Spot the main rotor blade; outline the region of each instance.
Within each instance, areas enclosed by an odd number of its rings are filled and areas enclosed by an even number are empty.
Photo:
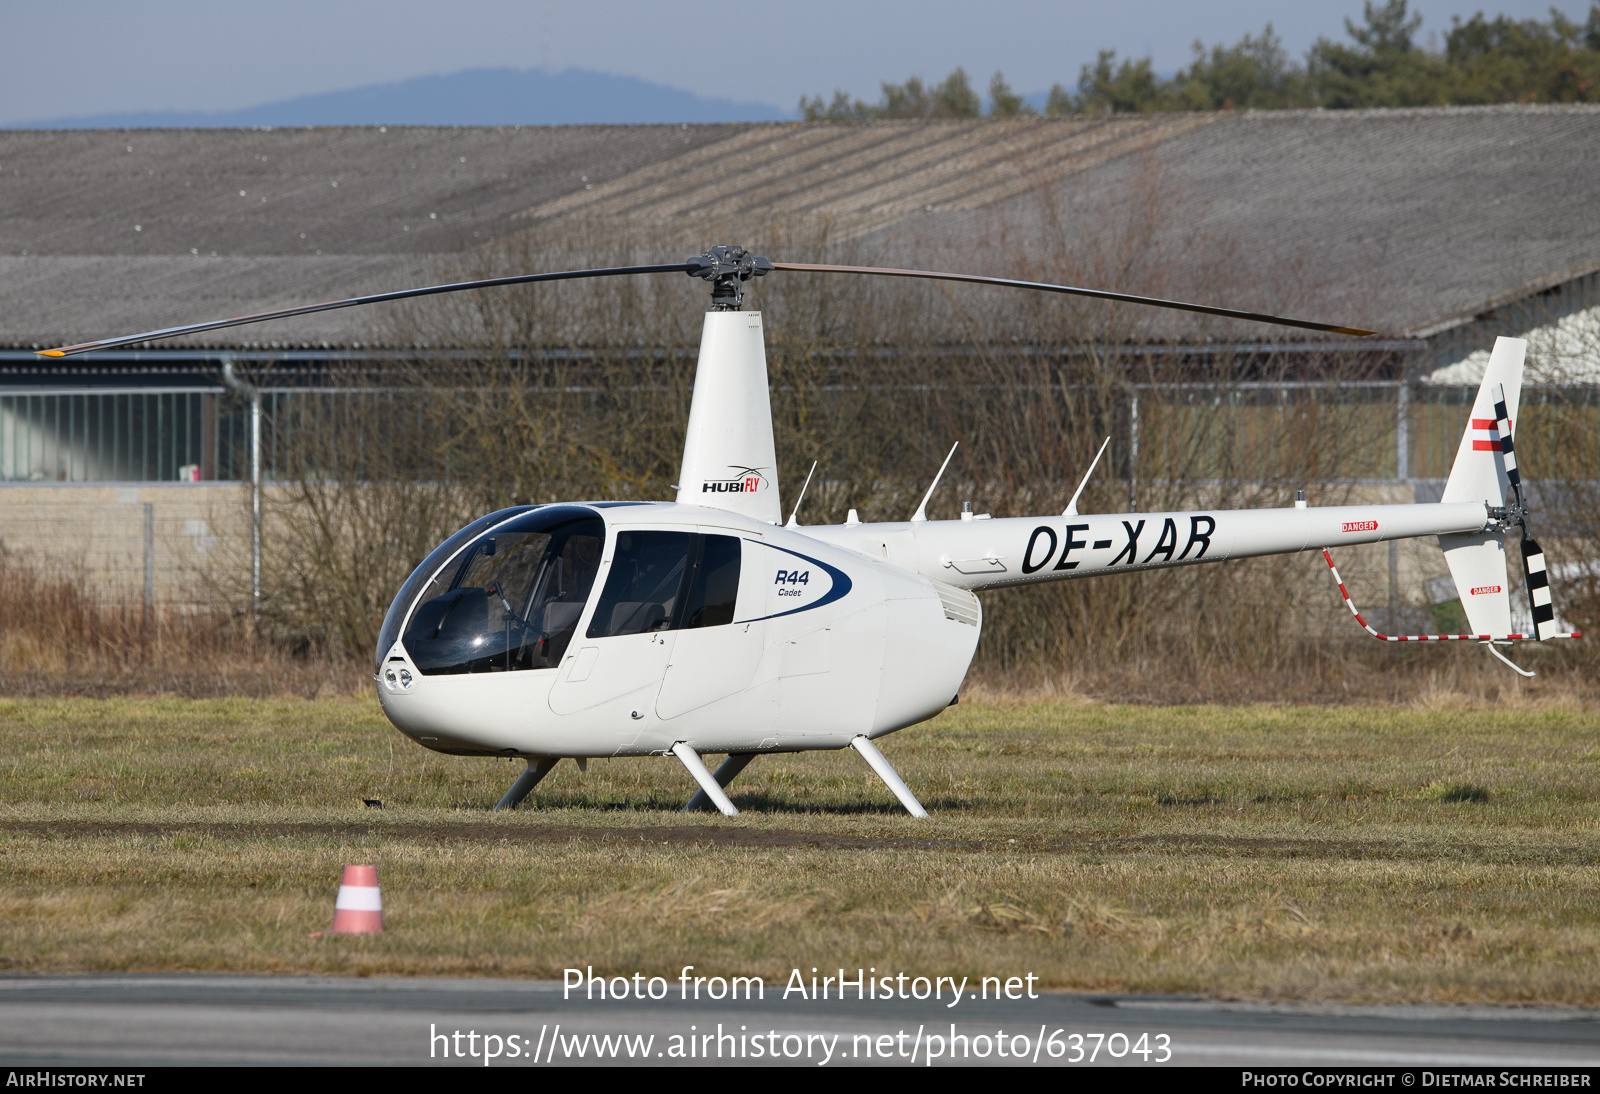
[[[1361,337],[1377,335],[1377,331],[1157,298],[1070,286],[977,275],[886,268],[797,263],[772,262],[773,269],[815,272],[832,272],[929,279],[1020,288],[1157,307]]]
[[[188,334],[369,304],[477,289],[530,283],[612,276],[687,271],[688,263],[675,263],[520,275],[455,283],[363,296],[215,321],[165,328],[137,334],[70,346],[37,351],[42,356],[56,358]]]

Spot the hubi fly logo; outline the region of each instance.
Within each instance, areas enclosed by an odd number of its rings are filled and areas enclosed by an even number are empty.
[[[755,493],[769,485],[760,468],[742,467],[738,465],[729,465],[737,474],[721,480],[705,480],[702,485],[702,493]]]

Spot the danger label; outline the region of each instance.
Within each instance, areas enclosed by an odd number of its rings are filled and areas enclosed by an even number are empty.
[[[1470,590],[1470,595],[1499,594],[1502,590],[1502,586],[1498,585],[1491,585],[1489,586],[1475,587]]]
[[[1364,521],[1344,522],[1342,526],[1342,531],[1346,533],[1375,531],[1378,527],[1378,522],[1374,520]]]

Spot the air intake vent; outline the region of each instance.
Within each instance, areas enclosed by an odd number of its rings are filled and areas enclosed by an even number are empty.
[[[934,583],[942,604],[944,614],[947,619],[974,626],[980,626],[982,614],[980,602],[976,596],[970,592],[940,583]]]

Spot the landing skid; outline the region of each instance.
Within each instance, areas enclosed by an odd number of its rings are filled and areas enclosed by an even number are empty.
[[[725,789],[754,759],[758,753],[730,753],[713,775],[696,752],[686,742],[679,742],[671,749],[700,786],[681,811],[687,813],[715,809],[727,816],[737,815],[739,811],[726,796]],[[867,762],[912,817],[926,818],[928,814],[878,748],[866,736],[856,736],[850,744]],[[527,767],[496,805],[494,811],[513,810],[559,762],[559,757],[528,758]]]
[[[673,747],[673,751],[702,786],[683,808],[682,812],[710,811],[714,807],[729,817],[738,813],[723,791],[756,757],[757,753],[730,753],[714,774],[709,773],[700,757],[686,744],[681,742]],[[912,817],[926,818],[928,814],[877,747],[866,736],[856,736],[850,744],[867,762]]]

